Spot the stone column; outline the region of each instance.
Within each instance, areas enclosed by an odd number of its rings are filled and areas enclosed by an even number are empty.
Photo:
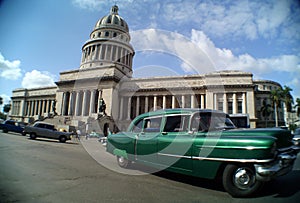
[[[163,101],[162,108],[165,109],[166,109],[166,95],[163,95]]]
[[[86,106],[87,104],[87,91],[86,89],[83,93],[83,97],[82,112],[82,116],[86,116],[87,110]]]
[[[29,114],[29,106],[30,102],[28,101],[26,101],[26,111],[25,116],[28,116]]]
[[[73,111],[74,107],[74,92],[70,92],[69,98],[68,111],[68,115],[72,116],[74,113]]]
[[[68,100],[67,96],[67,92],[64,92],[63,97],[63,102],[62,115],[65,116],[66,116],[68,112],[67,113],[68,109],[68,105],[67,98]]]
[[[44,115],[45,111],[45,100],[42,100],[42,112],[41,110],[42,117]]]
[[[155,94],[154,98],[153,107],[153,111],[156,111],[157,109],[157,96]]]
[[[242,112],[244,115],[245,113],[246,115],[247,109],[246,106],[247,108],[246,101],[246,95],[244,91],[242,94]]]
[[[203,94],[201,94],[201,104],[200,108],[203,109],[205,108],[205,98]]]
[[[195,95],[193,93],[191,96],[191,108],[195,108]]]
[[[140,98],[138,95],[136,98],[137,99],[136,102],[136,116],[140,115],[139,114]]]
[[[228,106],[227,103],[228,105],[227,100],[227,96],[225,92],[223,95],[223,111],[226,113],[228,113]]]
[[[148,109],[149,104],[149,100],[148,96],[145,96],[145,112],[146,112],[150,111]]]
[[[124,97],[121,97],[120,102],[120,106],[119,110],[120,108],[119,120],[122,120],[123,118],[123,114],[124,108],[123,110],[124,101]]]
[[[233,114],[236,114],[237,112],[237,102],[236,93],[233,93],[233,105],[232,103],[233,107]]]
[[[79,116],[80,114],[80,92],[79,90],[76,94],[75,110],[75,116]]]
[[[176,108],[175,107],[176,102],[176,98],[173,94],[172,97],[172,109]]]
[[[128,111],[127,120],[128,120],[132,119],[130,118],[131,112],[131,97],[128,97]]]
[[[38,115],[38,100],[35,100],[35,106],[34,115]]]
[[[213,109],[216,110],[217,108],[217,94],[215,93],[213,93]]]
[[[90,99],[90,109],[89,107],[90,110],[89,115],[92,115],[90,114],[95,113],[95,101],[96,97],[95,99],[96,94],[96,90],[92,90],[91,92]]]
[[[107,54],[108,51],[108,45],[106,45],[105,48],[104,56],[104,60],[108,60],[107,57],[108,52]]]

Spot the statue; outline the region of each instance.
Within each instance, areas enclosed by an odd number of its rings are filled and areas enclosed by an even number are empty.
[[[104,115],[106,115],[105,109],[106,111],[106,105],[102,97],[99,101],[99,113],[102,113]]]
[[[53,100],[52,103],[52,111],[54,115],[58,114],[56,112],[56,100]]]

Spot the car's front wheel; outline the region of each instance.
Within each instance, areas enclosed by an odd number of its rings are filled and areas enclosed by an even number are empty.
[[[225,167],[225,169],[223,173],[223,185],[226,191],[234,197],[243,197],[250,196],[261,188],[263,184],[264,183],[256,179],[254,167],[249,165],[238,165],[230,164]]]
[[[117,156],[117,161],[119,166],[123,168],[128,168],[130,165],[131,163],[132,162],[127,159],[121,156]]]

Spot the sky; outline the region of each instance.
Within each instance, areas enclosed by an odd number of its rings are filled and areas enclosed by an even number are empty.
[[[163,0],[48,0],[0,0],[0,95],[4,100],[4,104],[8,103],[14,89],[21,88],[32,88],[46,86],[53,86],[59,79],[59,73],[63,71],[78,69],[80,65],[81,55],[81,48],[88,39],[97,21],[108,14],[113,5],[117,4],[119,8],[119,15],[128,23],[131,37],[131,43],[136,51],[133,64],[134,77],[143,77],[147,69],[146,76],[201,74],[201,67],[209,67],[202,59],[197,56],[198,52],[203,52],[213,65],[209,69],[210,71],[231,70],[238,70],[253,73],[253,79],[271,80],[292,88],[291,94],[295,98],[300,98],[300,3],[296,0],[237,0]],[[191,46],[197,52],[190,51]]]

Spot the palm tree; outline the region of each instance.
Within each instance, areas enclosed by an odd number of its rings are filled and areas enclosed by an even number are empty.
[[[293,90],[290,87],[286,86],[284,86],[284,89],[282,91],[282,97],[284,102],[287,109],[287,112],[291,112],[292,110],[292,104],[294,103],[293,98],[290,92]]]
[[[4,98],[0,97],[0,110],[1,108],[1,107],[3,103],[3,99]]]
[[[276,89],[271,91],[270,93],[271,93],[270,97],[273,102],[274,106],[275,117],[275,121],[276,125],[274,126],[278,127],[278,105],[279,107],[282,100],[283,91],[280,87],[280,89]]]
[[[267,124],[268,118],[271,114],[272,112],[271,105],[267,103],[267,99],[264,99],[263,102],[263,104],[261,108],[262,115],[265,119],[265,127],[267,127]]]

